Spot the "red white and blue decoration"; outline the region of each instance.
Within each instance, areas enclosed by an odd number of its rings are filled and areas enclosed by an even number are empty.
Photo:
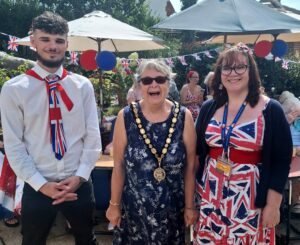
[[[55,157],[59,160],[61,160],[67,150],[66,144],[66,140],[65,138],[63,125],[59,101],[56,93],[58,81],[59,77],[55,75],[51,77],[49,76],[45,79],[48,83],[49,89],[49,116],[51,131],[52,148],[55,153]]]
[[[264,40],[262,41],[261,41],[257,43],[256,44],[254,48],[254,52],[257,57],[259,57],[263,58],[267,56],[271,52],[272,48],[272,43],[270,41],[266,41]]]
[[[108,51],[102,51],[98,53],[96,57],[96,62],[99,68],[104,71],[109,71],[113,69],[116,65],[117,61],[116,62],[116,57],[112,52]]]
[[[53,152],[55,153],[55,157],[59,160],[61,160],[67,150],[67,146],[64,131],[61,112],[60,108],[60,104],[56,93],[60,92],[60,96],[66,107],[70,112],[73,107],[73,103],[67,94],[62,85],[57,81],[62,80],[69,74],[64,68],[63,73],[61,78],[54,74],[47,76],[45,79],[46,87],[49,99],[49,115],[50,133]],[[39,80],[43,80],[36,72],[32,70],[27,70],[26,74],[34,77]]]
[[[78,65],[78,60],[79,60],[78,56],[78,52],[74,51],[70,51],[69,53],[70,57],[70,62],[68,63],[75,65],[79,66]]]
[[[14,211],[15,202],[16,180],[16,176],[15,174],[11,168],[6,157],[0,151],[0,164],[1,168],[0,183],[0,219],[13,217]]]
[[[282,58],[287,52],[288,51],[288,47],[287,43],[282,40],[278,39],[279,40],[274,41],[271,53],[276,57],[278,57]]]
[[[80,57],[80,64],[85,70],[89,71],[96,70],[98,66],[97,67],[96,58],[97,52],[94,50],[87,50],[82,53]]]
[[[18,50],[18,46],[20,46],[16,43],[17,37],[13,36],[11,36],[9,35],[9,39],[7,49],[10,50],[17,52]]]

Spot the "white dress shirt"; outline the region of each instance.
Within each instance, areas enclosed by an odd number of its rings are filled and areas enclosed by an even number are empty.
[[[16,175],[29,184],[37,191],[48,181],[59,181],[71,176],[79,176],[87,180],[88,179],[101,151],[101,141],[93,86],[87,78],[76,74],[72,73],[59,82],[63,87],[74,105],[71,111],[68,111],[61,98],[59,93],[57,93],[60,105],[65,136],[67,144],[67,150],[64,156],[61,160],[56,159],[53,151],[50,137],[49,114],[49,105],[48,94],[45,82],[25,74],[20,75],[6,82],[2,88],[0,100],[1,110],[1,116],[3,129],[5,150],[10,164]],[[44,79],[49,73],[37,65],[32,69]],[[63,69],[61,66],[55,74],[62,76]]]

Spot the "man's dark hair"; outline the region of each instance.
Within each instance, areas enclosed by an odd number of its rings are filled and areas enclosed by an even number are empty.
[[[31,31],[33,32],[37,29],[41,30],[44,32],[51,34],[57,34],[62,35],[67,34],[69,30],[68,25],[68,23],[64,18],[57,14],[47,11],[44,12],[44,13],[34,18],[32,22]]]

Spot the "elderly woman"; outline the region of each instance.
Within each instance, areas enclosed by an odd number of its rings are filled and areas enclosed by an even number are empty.
[[[143,99],[138,102],[134,102],[119,112],[116,123],[113,140],[114,156],[114,167],[112,175],[112,184],[110,204],[106,214],[107,218],[115,228],[114,233],[113,244],[184,244],[185,238],[185,225],[191,225],[196,219],[197,213],[194,206],[195,177],[194,172],[195,146],[196,137],[191,114],[187,109],[167,99],[170,77],[170,68],[163,63],[155,60],[149,60],[141,64],[138,71],[138,81],[142,94]]]
[[[194,121],[197,119],[200,109],[200,107],[204,99],[203,94],[204,96],[204,90],[200,87],[199,82],[199,76],[198,72],[194,71],[189,71],[187,74],[186,80],[186,84],[184,85],[183,86],[180,92],[180,98],[181,104],[185,106],[191,111]]]
[[[282,199],[282,195],[288,175],[292,152],[292,146],[291,135],[288,124],[282,109],[278,102],[263,95],[260,86],[260,79],[258,69],[253,57],[246,46],[240,45],[223,51],[217,60],[213,82],[213,99],[205,102],[201,109],[196,126],[197,136],[197,155],[199,155],[199,169],[197,175],[197,190],[201,198],[199,219],[195,227],[194,244],[275,244],[275,227],[280,221],[280,206]]]
[[[212,72],[209,72],[206,76],[204,80],[205,89],[204,94],[204,100],[212,99],[213,97],[212,81],[214,76],[214,72],[210,71]]]

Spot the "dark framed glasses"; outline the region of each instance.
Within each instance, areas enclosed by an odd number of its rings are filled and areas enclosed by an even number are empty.
[[[248,67],[248,65],[240,65],[232,67],[228,66],[222,66],[221,69],[221,73],[226,76],[230,75],[232,73],[233,69],[235,73],[239,75],[241,75],[245,73]]]
[[[140,78],[139,82],[140,81],[143,85],[148,85],[152,84],[152,83],[155,79],[155,82],[159,84],[163,84],[166,83],[167,80],[169,80],[169,78],[164,76],[159,76],[155,77],[146,77]]]

